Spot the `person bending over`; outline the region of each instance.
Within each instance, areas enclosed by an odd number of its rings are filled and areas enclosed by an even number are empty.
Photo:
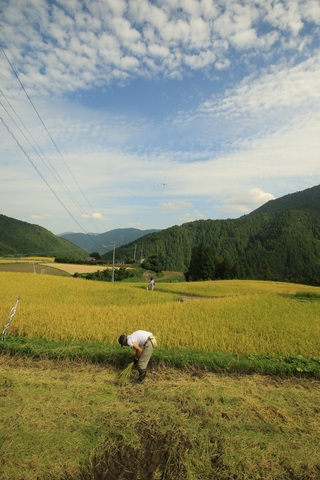
[[[134,363],[139,373],[139,377],[136,379],[136,383],[143,383],[146,377],[146,372],[149,361],[153,353],[154,349],[157,345],[156,337],[150,332],[143,330],[138,330],[128,335],[123,334],[119,337],[118,341],[121,346],[127,346],[131,347],[135,350],[135,354]]]

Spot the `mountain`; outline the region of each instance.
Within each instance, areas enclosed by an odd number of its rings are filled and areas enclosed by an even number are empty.
[[[113,250],[113,242],[115,242],[116,247],[136,241],[139,238],[150,233],[158,232],[159,230],[152,229],[150,230],[141,230],[133,228],[123,228],[121,229],[116,229],[100,234],[67,233],[59,235],[59,237],[63,238],[85,249],[89,252],[96,252],[103,254],[109,251]]]
[[[238,219],[218,220],[201,220],[171,227],[162,231],[144,236],[138,239],[135,246],[131,243],[116,249],[116,261],[125,261],[132,258],[134,247],[138,252],[143,251],[142,257],[147,258],[154,255],[158,256],[164,270],[170,270],[187,272],[194,249],[201,244],[208,245],[219,262],[232,266],[232,278],[241,278],[264,279],[305,283],[320,285],[320,185],[310,189],[285,196],[267,203],[253,212]],[[108,252],[102,257],[108,261],[112,260]]]
[[[49,231],[42,227],[8,217],[0,214],[0,256],[19,255],[41,255],[67,257],[81,259],[87,256],[88,252],[78,246],[73,244],[69,241],[58,237]]]
[[[278,213],[286,211],[291,209],[303,207],[304,208],[308,207],[308,205],[312,208],[317,208],[320,213],[320,186],[315,186],[308,189],[294,193],[288,194],[278,199],[268,201],[268,202],[255,210],[248,215],[256,215],[264,213]]]
[[[100,243],[113,249],[112,242],[115,242],[116,262],[124,262],[137,258],[141,259],[155,256],[160,261],[163,270],[170,270],[187,272],[195,251],[201,245],[205,247],[202,251],[209,251],[217,266],[215,274],[217,278],[248,278],[265,280],[286,281],[320,285],[320,185],[303,191],[293,193],[267,203],[249,214],[237,219],[217,220],[201,220],[157,231],[144,231],[132,229],[120,229],[94,236],[90,235],[97,243],[94,248],[88,248],[87,252],[64,238],[58,237],[41,227],[0,215],[0,255],[33,255],[38,254],[65,257],[83,258],[91,251],[97,251]],[[112,261],[113,251],[109,251],[102,256],[103,260]],[[133,235],[129,243],[119,246],[129,238],[125,235],[129,230]]]

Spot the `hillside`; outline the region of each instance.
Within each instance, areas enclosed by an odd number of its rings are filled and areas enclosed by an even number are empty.
[[[19,255],[44,255],[73,257],[79,259],[86,257],[88,252],[66,240],[58,237],[49,231],[42,227],[8,217],[0,214],[0,256]]]
[[[63,238],[85,249],[90,252],[98,252],[103,254],[113,249],[113,243],[114,241],[117,247],[133,242],[139,238],[150,233],[158,232],[160,230],[141,230],[133,228],[124,228],[120,229],[116,229],[100,234],[69,233],[65,233],[58,236]]]
[[[304,192],[299,192],[267,203],[263,211],[259,209],[238,219],[218,220],[201,220],[169,228],[160,232],[150,234],[139,239],[137,248],[139,252],[143,248],[144,259],[154,254],[160,258],[164,270],[187,271],[190,263],[193,248],[202,243],[209,246],[217,257],[230,265],[229,272],[229,278],[246,278],[295,281],[320,285],[320,267],[319,263],[320,255],[320,185]],[[131,258],[134,247],[132,243],[116,249],[116,261],[122,261]],[[108,254],[104,257],[108,260]]]
[[[268,201],[268,202],[260,207],[249,214],[249,216],[262,214],[263,213],[278,213],[286,211],[291,209],[303,207],[317,208],[320,213],[320,185],[308,189],[294,193],[286,195],[278,199]]]

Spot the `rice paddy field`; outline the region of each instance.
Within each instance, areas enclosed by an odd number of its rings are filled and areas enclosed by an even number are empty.
[[[174,368],[165,360],[172,351],[182,357],[193,351],[213,358],[217,352],[224,356],[265,355],[275,359],[279,355],[311,361],[318,365],[320,353],[319,288],[285,283],[246,281],[157,283],[155,291],[148,291],[145,283],[117,283],[95,282],[69,276],[50,275],[29,271],[0,272],[0,314],[3,326],[8,322],[13,306],[17,307],[3,345],[10,346],[0,350],[0,480],[303,480],[320,480],[320,383],[318,377],[227,373],[195,368]],[[145,384],[138,386],[131,382],[134,375],[120,381],[123,364],[108,363],[108,350],[128,363],[133,354],[117,344],[118,335],[142,328],[157,334],[159,346],[155,353],[160,361],[152,365]],[[73,359],[59,354],[65,349],[70,353],[81,345],[105,345],[102,362],[90,362],[84,356]],[[29,347],[22,355],[9,349],[16,342]],[[42,353],[28,355],[38,343],[42,346]],[[58,352],[58,357],[45,355],[49,346]]]
[[[122,332],[129,333],[137,329],[146,329],[157,335],[161,349],[190,349],[212,352],[293,355],[302,355],[306,357],[320,357],[320,341],[319,302],[316,298],[320,293],[320,288],[285,283],[254,281],[217,281],[186,283],[157,283],[155,292],[147,291],[145,283],[123,283],[93,282],[78,278],[20,273],[0,272],[0,285],[1,297],[0,314],[4,325],[18,295],[20,300],[11,325],[20,336],[46,339],[51,341],[96,342],[116,346],[118,337]],[[307,300],[296,297],[297,292],[315,293],[315,300]]]

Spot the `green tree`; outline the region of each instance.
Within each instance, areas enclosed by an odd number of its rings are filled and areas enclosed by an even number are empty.
[[[96,259],[96,260],[100,260],[101,258],[100,254],[98,253],[100,252],[93,252],[92,254],[91,252],[89,256]]]
[[[215,254],[212,248],[208,245],[201,243],[201,244],[193,248],[192,251],[190,263],[189,268],[185,275],[186,281],[210,280],[214,279],[216,275]]]
[[[142,268],[149,270],[151,270],[157,273],[161,272],[163,269],[162,263],[160,258],[156,255],[152,255],[146,259],[142,264]]]

